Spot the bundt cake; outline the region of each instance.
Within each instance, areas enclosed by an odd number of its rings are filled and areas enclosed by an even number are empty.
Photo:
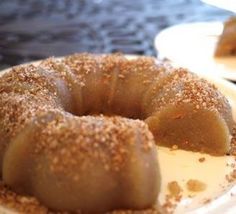
[[[51,58],[44,60],[38,65],[25,65],[15,67],[0,78],[0,164],[3,181],[17,192],[33,195],[50,208],[54,210],[65,211],[81,211],[85,213],[98,213],[118,209],[144,209],[152,206],[156,201],[160,186],[160,178],[155,144],[171,147],[175,145],[183,149],[208,153],[214,155],[224,155],[229,151],[233,120],[230,106],[227,100],[213,85],[182,68],[176,68],[149,57],[140,57],[133,60],[129,60],[121,54],[96,55],[92,54],[76,54],[60,59]]]

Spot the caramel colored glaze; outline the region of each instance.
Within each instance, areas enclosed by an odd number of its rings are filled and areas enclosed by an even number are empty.
[[[213,85],[182,68],[178,69],[149,57],[142,57],[132,60],[126,59],[122,54],[96,55],[84,53],[71,55],[60,60],[52,58],[43,60],[38,66],[29,65],[16,67],[0,78],[0,164],[3,181],[15,191],[36,196],[40,201],[51,209],[63,211],[103,212],[118,209],[132,209],[136,210],[150,208],[156,201],[160,186],[160,179],[155,144],[169,146],[177,145],[181,149],[203,152],[215,155],[225,155],[229,150],[229,141],[232,128],[232,115],[230,106],[227,100]]]

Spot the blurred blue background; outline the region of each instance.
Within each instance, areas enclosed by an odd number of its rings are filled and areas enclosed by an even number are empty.
[[[153,45],[154,36],[163,29],[171,25],[189,22],[218,20],[223,21],[233,14],[231,13],[205,4],[197,0],[10,0],[0,0],[0,69],[21,63],[42,58],[53,55],[60,56],[75,52],[87,52],[104,53],[120,51],[124,53],[154,55],[156,54]]]

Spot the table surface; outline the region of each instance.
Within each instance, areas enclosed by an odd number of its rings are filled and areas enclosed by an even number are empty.
[[[198,0],[10,0],[0,0],[0,69],[21,63],[51,56],[60,56],[76,52],[93,52],[98,53],[123,52],[129,54],[135,54],[156,55],[153,45],[154,36],[161,30],[169,26],[187,22],[210,21],[214,20],[221,21],[227,19],[232,13],[205,4]]]

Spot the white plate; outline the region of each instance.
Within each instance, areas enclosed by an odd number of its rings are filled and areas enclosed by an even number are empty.
[[[186,213],[197,214],[199,213],[203,214],[207,213],[208,214],[236,213],[236,187],[233,183],[229,184],[225,179],[225,175],[232,171],[232,167],[226,165],[229,163],[235,163],[234,157],[227,156],[221,157],[215,157],[205,154],[189,152],[181,150],[170,151],[170,149],[159,147],[158,149],[160,168],[162,179],[161,191],[158,200],[161,205],[165,202],[165,197],[168,192],[167,189],[167,184],[172,181],[177,181],[183,190],[183,196],[173,213],[180,214]],[[215,84],[220,90],[229,100],[233,109],[234,120],[236,118],[236,86],[228,81],[218,78],[214,78],[205,74],[204,78]],[[188,179],[196,179],[204,182],[207,186],[205,191],[197,193],[189,192],[185,186]],[[0,209],[0,213],[7,213],[5,214],[16,213],[2,206]],[[205,157],[205,161],[201,163],[198,159],[204,157]],[[8,69],[0,73],[0,75],[10,70]],[[126,56],[129,58],[133,58],[136,56]],[[39,61],[33,63],[38,65]],[[211,200],[210,202],[206,204],[207,200]],[[193,197],[189,197],[190,194]]]
[[[159,54],[159,57],[169,59],[178,65],[186,67],[197,73],[204,73],[209,75],[222,77],[231,80],[236,81],[236,56],[228,57],[222,57],[214,58],[214,52],[219,35],[222,33],[223,28],[223,24],[220,22],[200,22],[198,23],[191,23],[178,25],[170,27],[164,30],[157,35],[155,39],[155,47]]]

